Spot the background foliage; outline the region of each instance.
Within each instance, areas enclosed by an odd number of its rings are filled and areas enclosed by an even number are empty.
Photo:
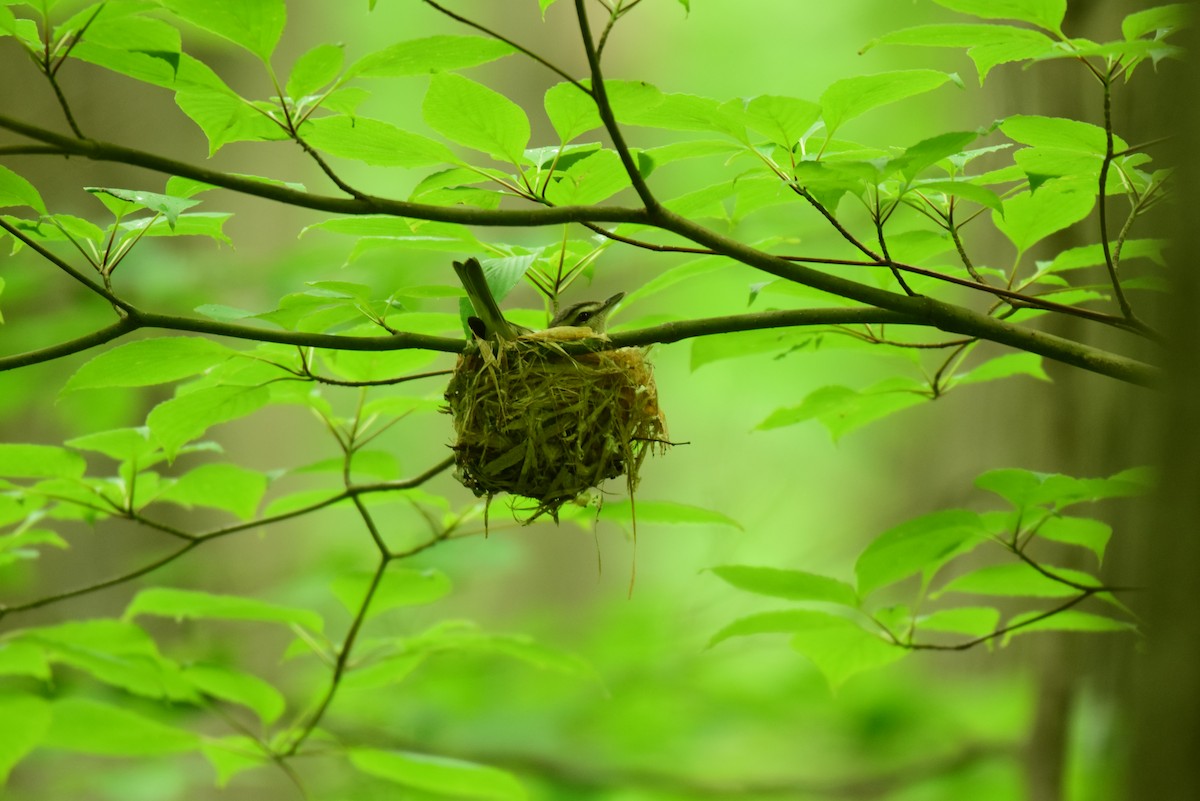
[[[0,761],[12,797],[328,797],[627,798],[1116,798],[1124,744],[1111,686],[1125,675],[1137,620],[1120,554],[1129,501],[1151,483],[1129,414],[1112,438],[1114,409],[1135,407],[1157,375],[1164,244],[1147,220],[1171,178],[1158,157],[1163,120],[1125,111],[1170,69],[1181,5],[1107,16],[1045,0],[757,8],[658,1],[590,4],[592,59],[580,43],[576,4],[543,2],[501,12],[488,4],[388,3],[338,12],[301,4],[115,1],[0,4],[7,70],[0,194],[10,251],[3,263],[5,444],[0,445],[3,720]],[[624,499],[523,529],[497,504],[486,541],[480,506],[448,474],[440,376],[463,341],[458,296],[447,264],[464,253],[480,255],[519,322],[542,326],[552,301],[627,291],[613,339],[653,349],[672,434],[688,443],[647,466],[637,504],[637,554]]]

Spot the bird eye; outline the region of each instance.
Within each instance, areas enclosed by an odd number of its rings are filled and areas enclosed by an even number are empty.
[[[579,313],[577,319],[579,323],[585,323],[593,316],[592,312],[584,311]]]

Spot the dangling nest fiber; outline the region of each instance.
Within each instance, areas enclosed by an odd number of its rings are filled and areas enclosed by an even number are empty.
[[[556,518],[560,507],[605,480],[625,475],[631,494],[638,482],[638,472],[650,447],[666,447],[666,423],[659,406],[651,366],[638,348],[568,354],[557,340],[533,334],[495,345],[474,341],[461,356],[445,393],[455,430],[456,478],[478,496],[491,496],[504,492],[529,498],[536,502],[530,520],[546,512]]]

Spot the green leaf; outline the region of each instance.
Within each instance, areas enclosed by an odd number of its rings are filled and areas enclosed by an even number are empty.
[[[752,98],[746,106],[745,121],[747,126],[764,135],[771,141],[790,151],[820,117],[821,107],[816,103],[792,97],[767,95]]]
[[[927,401],[927,387],[910,379],[898,378],[886,380],[864,391],[859,391],[841,386],[826,386],[811,392],[800,405],[776,410],[757,426],[761,431],[792,425],[815,418],[829,430],[834,440],[864,425],[908,407]]]
[[[1039,31],[1011,26],[991,24],[935,24],[908,28],[888,33],[864,46],[863,51],[880,44],[939,47],[966,48],[968,55],[975,64],[982,85],[991,69],[1000,64],[1036,58],[1052,51],[1055,46],[1054,40]]]
[[[549,201],[557,205],[590,205],[605,200],[630,185],[630,180],[618,155],[612,150],[601,150],[576,162],[564,171],[558,174],[558,178],[547,187],[546,196]]]
[[[351,762],[360,772],[390,781],[410,789],[462,798],[485,799],[492,801],[522,801],[528,794],[514,776],[502,770],[456,759],[408,752],[363,748],[355,748],[348,751]]]
[[[0,728],[0,787],[5,784],[13,767],[40,744],[51,723],[51,706],[43,699],[31,695],[0,695],[0,719],[5,722]]]
[[[835,690],[853,675],[890,664],[905,657],[909,651],[903,649],[847,619],[822,613],[816,613],[810,625],[796,632],[792,639],[792,647],[813,662]]]
[[[420,39],[403,41],[379,51],[366,55],[347,69],[345,77],[393,77],[446,72],[490,62],[516,52],[511,45],[492,38],[469,36],[438,35]]]
[[[1082,502],[1144,494],[1152,482],[1151,476],[1141,469],[1123,471],[1107,478],[1076,478],[1059,474],[1038,473],[1021,469],[1012,468],[989,471],[980,475],[975,482],[977,487],[1000,495],[1019,509],[1032,505],[1050,505],[1057,509]]]
[[[202,465],[190,471],[178,479],[155,499],[161,501],[169,501],[186,507],[201,506],[226,510],[245,520],[253,517],[266,490],[268,481],[263,473],[231,464],[214,464]]]
[[[198,749],[201,741],[199,736],[191,732],[166,725],[128,710],[85,698],[65,698],[52,704],[52,721],[42,743],[44,747],[82,753],[117,756],[153,756],[185,752]]]
[[[1180,3],[1160,6],[1129,14],[1122,22],[1122,34],[1128,41],[1152,34],[1158,39],[1167,32],[1171,32],[1188,25],[1192,11],[1186,3]]]
[[[301,134],[310,145],[322,151],[338,157],[356,160],[377,166],[415,167],[445,163],[454,163],[458,161],[451,151],[439,142],[417,134],[410,133],[388,123],[368,118],[339,115],[312,119],[301,128]]]
[[[182,19],[248,50],[265,63],[269,62],[271,55],[281,36],[286,20],[286,0],[160,0],[163,6]]]
[[[1066,516],[1052,516],[1045,520],[1037,529],[1037,536],[1054,541],[1080,546],[1091,550],[1102,562],[1107,544],[1112,534],[1112,527],[1098,520]]]
[[[959,154],[980,135],[976,131],[944,133],[924,140],[906,149],[903,155],[889,161],[889,169],[897,169],[902,173],[906,180],[911,182],[923,170],[950,156]]]
[[[420,605],[432,603],[447,595],[453,586],[445,573],[432,569],[397,568],[393,566],[384,573],[372,596],[367,618],[373,617],[398,607]],[[339,575],[331,584],[331,589],[344,606],[352,613],[356,613],[363,602],[373,574],[365,572]]]
[[[22,444],[0,443],[0,476],[11,478],[64,478],[73,479],[82,477],[86,470],[86,461],[79,455],[60,447],[34,444]]]
[[[245,706],[253,711],[265,725],[270,725],[280,717],[286,706],[283,695],[274,687],[257,676],[220,665],[191,665],[184,670],[184,678],[205,695]]]
[[[1133,632],[1138,629],[1134,624],[1095,614],[1069,609],[1024,625],[1023,623],[1045,613],[1039,612],[1028,612],[1017,615],[1007,621],[1005,626],[1010,627],[1015,625],[1020,627],[1005,633],[1004,642],[1006,646],[1013,637],[1039,631],[1086,632],[1100,633],[1105,632]]]
[[[1066,249],[1061,252],[1049,263],[1038,262],[1039,273],[1047,274],[1089,267],[1105,265],[1103,246],[1099,243]],[[1167,241],[1159,239],[1126,239],[1120,251],[1122,264],[1136,258],[1145,258],[1160,266],[1165,266],[1165,260],[1162,253]],[[1110,242],[1110,246],[1115,248],[1116,242]]]
[[[1008,19],[1029,22],[1058,34],[1062,33],[1061,26],[1066,10],[1067,0],[934,0],[937,4],[952,10],[986,19]]]
[[[1034,191],[1021,193],[1005,200],[1003,216],[993,211],[992,220],[996,227],[1014,244],[1019,254],[1024,253],[1043,239],[1080,221],[1090,214],[1095,204],[1095,193],[1081,190],[1069,183],[1060,185],[1056,182],[1048,182]]]
[[[154,437],[162,446],[169,458],[173,458],[184,444],[200,436],[212,426],[248,415],[267,404],[271,397],[268,388],[260,386],[217,386],[195,390],[160,403],[152,409],[147,418],[147,423]]]
[[[318,633],[323,630],[323,619],[316,613],[309,610],[289,607],[243,597],[169,588],[152,588],[139,591],[125,610],[125,619],[131,619],[140,615],[149,615],[179,619],[208,619],[241,620],[298,625]]]
[[[423,117],[429,125],[452,141],[516,165],[524,161],[523,152],[530,139],[530,123],[521,107],[502,95],[482,85],[458,75],[438,73],[433,76],[422,106]]]
[[[971,201],[991,209],[997,213],[1003,215],[1003,206],[1000,197],[992,190],[966,180],[931,180],[918,182],[912,186],[912,190],[923,193],[937,192]]]
[[[49,665],[42,649],[31,643],[16,640],[14,641],[0,642],[0,675],[11,675],[28,676],[46,681],[51,678]],[[0,753],[4,749],[0,745]]]
[[[207,737],[202,741],[201,750],[217,774],[217,788],[224,788],[233,777],[248,770],[270,763],[261,746],[252,738],[244,736],[232,736],[220,738]]]
[[[1080,593],[1080,589],[1049,577],[1025,562],[988,566],[954,578],[938,591],[938,595],[954,592],[1001,596],[1020,596],[1050,598],[1069,597]],[[1100,584],[1095,578],[1084,572],[1060,567],[1042,566],[1050,573],[1073,583],[1097,588]]]
[[[1041,355],[1032,353],[1022,352],[1005,354],[987,361],[966,372],[953,376],[953,386],[960,386],[987,382],[1018,375],[1025,375],[1048,382],[1050,377],[1044,372]]]
[[[158,451],[156,444],[149,438],[149,429],[145,427],[108,430],[68,440],[64,444],[72,448],[101,453],[120,462],[135,462],[145,467],[149,457]]]
[[[888,530],[873,540],[858,558],[855,567],[859,595],[865,597],[875,590],[920,573],[924,575],[923,584],[946,562],[958,555],[967,552],[986,538],[986,532],[978,514],[962,510],[945,510],[920,517]]]
[[[232,246],[232,241],[223,231],[224,223],[233,216],[229,213],[185,213],[178,216],[173,225],[168,219],[147,217],[122,221],[119,227],[121,231],[147,237],[166,236],[205,236]]]
[[[298,100],[319,90],[326,86],[336,78],[343,64],[344,46],[339,44],[320,44],[310,49],[297,60],[293,67],[284,90],[291,99]]]
[[[63,393],[83,389],[147,386],[172,382],[196,375],[238,354],[232,350],[212,340],[201,337],[170,336],[141,340],[120,345],[85,362],[70,378],[63,389]]]
[[[47,214],[47,209],[39,193],[31,183],[16,173],[0,164],[0,208],[26,206],[34,209],[42,214]]]
[[[1005,135],[1017,142],[1035,147],[1046,147],[1088,153],[1103,156],[1106,151],[1106,133],[1102,127],[1072,119],[1030,115],[1014,115],[1002,121],[999,127]],[[1114,149],[1118,151],[1126,149],[1128,144],[1119,137],[1114,136]]]
[[[572,83],[564,82],[555,85],[546,91],[543,102],[547,116],[563,144],[567,143],[586,132],[602,125],[594,100]]]
[[[959,634],[972,637],[982,637],[994,633],[999,625],[1000,611],[992,607],[960,607],[937,611],[917,619],[917,627],[919,631],[935,631]]]
[[[821,601],[841,604],[852,607],[857,606],[858,600],[854,588],[839,580],[805,571],[736,565],[729,565],[712,568],[712,572],[736,588],[762,595],[800,601]]]
[[[953,78],[950,74],[932,70],[903,70],[844,79],[834,82],[819,99],[826,126],[826,134],[829,138],[845,122],[875,108],[935,89]]]
[[[786,611],[762,613],[742,618],[727,626],[710,639],[709,648],[732,637],[769,633],[793,634],[792,646],[811,660],[835,688],[856,673],[885,665],[904,657],[906,651],[863,629],[851,620],[822,612],[807,610],[791,610]]]
[[[140,208],[145,208],[163,215],[171,228],[174,228],[176,220],[184,210],[196,205],[201,201],[192,200],[179,197],[138,190],[100,187],[85,187],[85,190],[103,200],[105,196],[113,197],[126,202]]]
[[[213,155],[227,143],[242,141],[276,141],[288,139],[289,135],[283,128],[249,102],[226,87],[190,86],[181,87],[176,93],[175,101],[179,108],[201,128],[209,142],[209,156]]]

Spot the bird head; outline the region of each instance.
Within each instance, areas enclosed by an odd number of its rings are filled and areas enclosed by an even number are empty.
[[[603,301],[586,301],[569,306],[558,313],[550,323],[550,328],[564,326],[585,327],[598,334],[602,333],[606,330],[608,316],[614,307],[624,296],[623,292],[614,295]]]

